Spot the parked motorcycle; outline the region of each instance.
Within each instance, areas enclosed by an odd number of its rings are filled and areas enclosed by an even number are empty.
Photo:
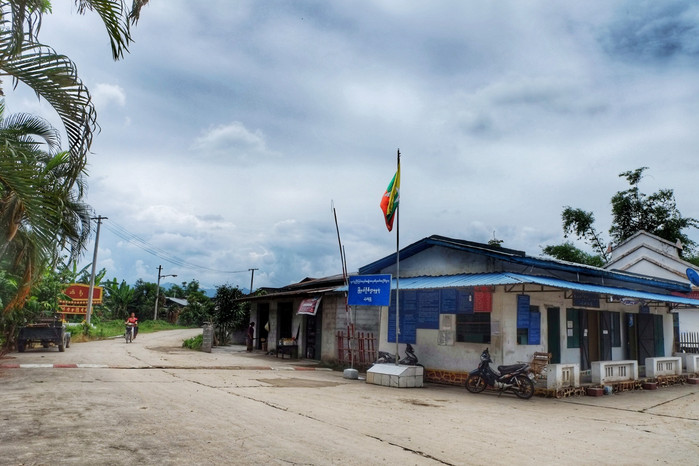
[[[490,366],[492,360],[487,347],[481,354],[480,359],[481,361],[477,369],[470,372],[466,382],[466,389],[472,393],[479,393],[485,390],[489,386],[500,390],[500,392],[511,391],[518,397],[524,399],[528,399],[532,397],[534,393],[534,385],[532,380],[535,376],[530,370],[529,364],[524,363],[498,366],[497,371],[494,371]]]
[[[418,365],[418,359],[414,352],[413,348],[410,344],[406,344],[405,357],[399,361],[399,365]]]
[[[399,360],[398,364],[403,365],[419,365],[417,356],[415,355],[413,347],[407,343],[405,353],[406,353],[404,358]],[[395,359],[394,355],[383,351],[378,351],[378,358],[373,364],[395,364]]]

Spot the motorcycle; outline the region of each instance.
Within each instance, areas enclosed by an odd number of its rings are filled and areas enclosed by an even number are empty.
[[[399,361],[399,365],[418,365],[418,359],[414,352],[413,346],[407,343],[405,351],[405,357]]]
[[[500,390],[500,394],[506,391],[511,391],[518,397],[524,399],[528,399],[532,397],[534,393],[534,385],[533,381],[534,375],[531,371],[529,364],[524,363],[498,366],[497,371],[495,371],[489,366],[492,362],[488,347],[481,354],[478,368],[470,372],[466,381],[466,389],[472,393],[479,393],[485,390],[489,386]]]
[[[407,343],[405,353],[406,353],[404,358],[399,360],[398,365],[419,365],[417,356],[415,355],[413,347]],[[372,364],[395,364],[395,359],[394,355],[383,351],[378,351],[378,359]]]
[[[133,338],[135,330],[135,324],[131,323],[127,323],[126,325],[125,336],[126,343],[129,343],[133,341]]]

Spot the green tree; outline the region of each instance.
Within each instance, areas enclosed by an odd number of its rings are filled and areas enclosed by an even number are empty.
[[[179,323],[183,325],[200,326],[205,322],[212,320],[214,309],[214,304],[200,288],[199,282],[196,279],[189,282],[183,282],[183,288],[185,292],[185,297],[187,304],[178,317]]]
[[[611,199],[612,211],[612,223],[609,233],[613,241],[618,244],[642,230],[672,242],[681,241],[684,247],[683,258],[699,264],[699,260],[694,254],[696,243],[690,239],[684,231],[690,228],[699,228],[699,221],[690,217],[683,217],[676,206],[673,189],[662,189],[650,195],[641,193],[638,186],[647,167],[642,167],[635,170],[624,172],[618,176],[625,178],[630,185],[629,189],[617,192]],[[559,245],[550,245],[543,248],[543,254],[563,260],[591,265],[600,266],[609,260],[602,236],[594,226],[595,220],[594,213],[566,206],[562,212],[564,238],[574,235],[592,248],[594,254],[587,253],[577,248],[569,241]]]
[[[154,318],[153,317],[156,295],[157,284],[145,282],[139,278],[134,285],[133,290],[133,298],[131,312],[135,312],[140,321]]]
[[[223,285],[216,288],[216,294],[213,299],[213,319],[218,337],[218,341],[222,343],[227,343],[229,334],[233,330],[246,328],[249,321],[249,304],[235,301],[246,296],[238,287],[234,287],[227,285]]]
[[[694,252],[697,244],[683,232],[689,228],[697,228],[699,223],[696,219],[689,217],[683,217],[677,208],[673,189],[662,189],[655,193],[648,195],[641,193],[638,186],[643,177],[644,172],[649,167],[642,167],[635,170],[625,172],[618,175],[627,179],[630,186],[627,190],[616,193],[611,199],[613,220],[610,234],[615,243],[620,243],[637,232],[643,230],[672,242],[681,241],[684,247],[685,254],[690,255]]]
[[[589,254],[575,247],[572,242],[567,241],[559,245],[546,246],[542,251],[547,255],[562,260],[575,263],[590,265],[598,267],[602,267],[605,263],[601,255]]]
[[[20,284],[16,296],[6,304],[3,310],[8,313],[12,306],[20,306],[30,293],[31,287],[41,276],[45,268],[53,269],[59,263],[61,251],[67,251],[71,259],[77,258],[88,236],[90,228],[90,209],[82,200],[82,178],[74,179],[69,155],[65,152],[58,152],[59,142],[57,131],[45,119],[25,114],[20,114],[4,117],[4,105],[0,102],[0,263]]]
[[[126,319],[130,314],[134,302],[135,290],[123,280],[118,285],[116,277],[111,281],[104,282],[105,297],[103,306],[109,310],[110,317],[114,319]]]

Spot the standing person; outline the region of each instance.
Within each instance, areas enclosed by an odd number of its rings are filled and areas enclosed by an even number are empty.
[[[254,329],[254,322],[250,322],[249,326],[247,330],[247,336],[246,340],[247,346],[247,352],[251,352],[253,351]]]

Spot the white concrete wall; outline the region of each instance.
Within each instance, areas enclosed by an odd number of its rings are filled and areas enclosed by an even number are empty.
[[[517,293],[505,293],[503,287],[497,287],[493,297],[493,310],[491,314],[491,343],[484,344],[456,342],[449,346],[439,345],[439,330],[417,328],[416,342],[413,346],[421,364],[428,368],[455,371],[470,371],[478,366],[481,352],[488,346],[495,366],[503,364],[511,364],[531,361],[534,352],[548,352],[548,337],[547,308],[557,308],[561,311],[559,333],[562,364],[580,364],[580,348],[567,348],[566,308],[573,308],[571,299],[566,299],[564,292],[528,293],[530,297],[530,305],[539,307],[540,315],[540,343],[536,345],[521,345],[517,343],[516,319],[517,315]],[[618,361],[626,358],[625,350],[627,335],[624,318],[624,313],[638,313],[638,306],[626,306],[620,303],[609,303],[601,299],[600,308],[594,311],[612,311],[620,313],[621,346],[612,348],[612,360]],[[672,316],[663,308],[651,308],[651,313],[663,315],[663,321],[665,354],[670,356],[673,346]],[[378,349],[395,354],[396,344],[387,341],[388,329],[388,308],[384,307],[381,311],[381,330]],[[405,344],[399,344],[399,356],[404,357]]]
[[[679,318],[679,326],[680,332],[699,332],[699,309],[683,309],[677,311]]]

